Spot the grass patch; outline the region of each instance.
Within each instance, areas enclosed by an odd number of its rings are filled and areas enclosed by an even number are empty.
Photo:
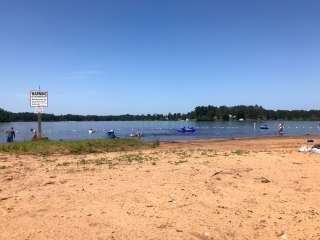
[[[46,140],[30,141],[26,141],[0,144],[0,152],[14,154],[30,154],[41,155],[45,156],[53,154],[76,154],[99,153],[104,152],[125,151],[141,149],[148,148],[155,148],[160,144],[157,142],[149,142],[147,143],[140,140],[134,139],[118,139],[103,139],[89,140],[59,141]]]
[[[128,164],[135,163],[140,163],[152,161],[154,162],[154,161],[158,160],[158,158],[142,154],[143,153],[140,153],[136,154],[130,154],[122,155],[114,159],[120,163],[130,163]]]
[[[187,151],[181,150],[180,151],[176,151],[175,154],[181,159],[190,158],[192,156],[190,152],[191,151]]]
[[[80,165],[85,165],[90,164],[93,162],[91,160],[87,160],[83,159],[78,161],[77,162],[77,166]]]
[[[200,150],[200,154],[201,156],[210,157],[216,157],[217,155],[217,151],[212,149],[207,149],[205,150]]]
[[[234,151],[231,153],[238,155],[245,155],[249,154],[249,151],[245,150],[243,150],[239,149]]]
[[[112,164],[112,160],[104,158],[98,158],[100,159],[90,160],[86,160],[84,159],[77,161],[77,166],[82,165],[87,165],[91,164],[100,165],[110,165]]]
[[[64,161],[66,162],[59,163],[57,164],[58,168],[60,166],[67,166],[71,165],[71,162]]]
[[[142,163],[146,160],[144,156],[141,154],[126,154],[128,155],[123,155],[118,157],[117,160],[120,162],[126,162],[131,163],[135,162]]]
[[[102,159],[96,159],[95,162],[96,165],[106,165],[104,164],[108,165],[112,165],[112,160],[104,158],[100,158]]]
[[[62,167],[68,167],[67,169],[67,173],[73,173],[92,170],[93,171],[96,169],[91,166],[97,166],[97,167],[106,165],[110,168],[114,167],[116,165],[128,165],[136,163],[140,164],[148,162],[151,162],[152,165],[156,165],[156,161],[159,160],[157,157],[149,156],[142,153],[133,153],[131,154],[126,154],[118,156],[112,159],[107,158],[87,159],[82,159],[75,162],[74,163],[66,161],[58,164],[56,165],[57,169],[61,168]]]

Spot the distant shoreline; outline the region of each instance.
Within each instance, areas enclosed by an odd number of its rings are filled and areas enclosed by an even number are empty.
[[[199,106],[194,108],[191,112],[185,113],[150,114],[133,114],[111,115],[87,115],[67,114],[59,115],[44,113],[42,115],[42,121],[46,122],[63,121],[160,121],[172,121],[183,120],[204,121],[241,121],[245,120],[250,121],[265,121],[270,120],[293,121],[320,121],[320,110],[269,110],[257,105],[247,106],[242,105],[229,107],[225,106],[216,107],[216,106],[209,105],[207,106]],[[0,122],[28,122],[37,121],[37,114],[30,112],[22,112],[18,113],[10,112],[0,108]]]
[[[275,119],[275,120],[271,119],[267,120],[252,120],[250,119],[241,121],[235,120],[230,120],[226,121],[222,120],[201,120],[190,119],[186,120],[42,120],[42,122],[46,122],[50,123],[55,122],[103,122],[145,122],[143,121],[150,122],[154,122],[158,121],[163,122],[185,122],[214,123],[214,122],[219,123],[219,122],[224,123],[233,122],[254,123],[275,122],[279,121],[290,122],[319,122],[319,127],[320,125],[320,120],[303,120],[299,119],[287,120],[279,120]],[[37,120],[25,121],[27,120],[19,120],[15,121],[0,121],[0,125],[2,123],[37,123]]]

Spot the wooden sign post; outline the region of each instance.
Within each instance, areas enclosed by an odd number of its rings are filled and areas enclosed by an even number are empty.
[[[38,137],[41,138],[42,138],[42,127],[41,114],[43,111],[43,109],[44,107],[48,107],[48,92],[46,91],[37,90],[33,90],[31,91],[30,92],[30,104],[35,110],[38,116]]]

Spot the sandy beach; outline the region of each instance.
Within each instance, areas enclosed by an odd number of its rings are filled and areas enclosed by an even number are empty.
[[[48,155],[41,156],[0,154],[0,239],[60,239],[99,239],[201,239],[297,239],[320,240],[320,154],[299,153],[298,148],[306,143],[307,138],[320,139],[320,136],[302,136],[300,137],[278,137],[223,140],[202,140],[187,142],[161,142],[159,148],[136,151],[78,155]]]

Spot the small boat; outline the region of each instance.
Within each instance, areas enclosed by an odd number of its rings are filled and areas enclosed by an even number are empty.
[[[184,127],[176,130],[181,133],[192,133],[196,131],[195,128],[191,127],[186,127],[188,128]]]
[[[260,125],[260,129],[263,130],[268,130],[269,128],[267,124],[262,124],[264,125]]]

